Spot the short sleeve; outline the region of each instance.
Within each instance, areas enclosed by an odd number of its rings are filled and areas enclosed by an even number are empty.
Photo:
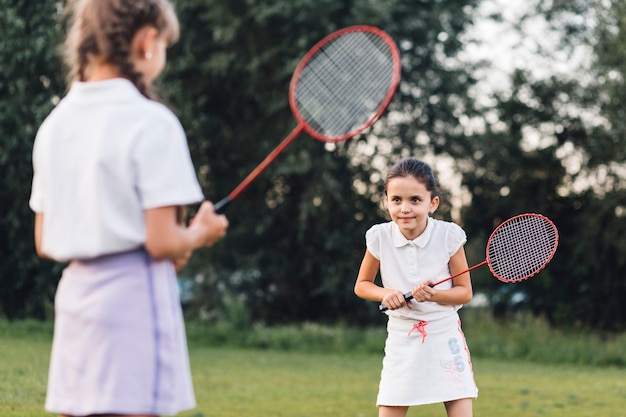
[[[449,226],[447,235],[446,244],[449,256],[452,256],[466,243],[467,239],[465,231],[461,227],[454,223],[449,223]]]
[[[381,253],[380,248],[380,225],[374,225],[367,231],[365,235],[366,241],[366,246],[368,250],[376,259],[380,260]]]
[[[195,203],[202,200],[203,196],[190,155],[185,134],[181,125],[174,115],[168,111],[161,111],[160,117],[154,119],[150,125],[145,128],[133,150],[133,159],[137,177],[137,186],[142,206],[145,209],[174,205],[181,205]]]
[[[44,179],[40,173],[39,164],[40,146],[38,141],[36,139],[33,149],[32,164],[33,162],[33,177],[31,187],[31,194],[29,200],[29,205],[32,210],[37,213],[43,212],[43,193],[42,191],[43,187],[42,183]]]

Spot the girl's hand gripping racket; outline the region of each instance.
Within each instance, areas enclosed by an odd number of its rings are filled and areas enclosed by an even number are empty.
[[[522,214],[511,218],[500,224],[493,232],[488,240],[486,250],[486,260],[461,272],[430,285],[433,287],[486,264],[488,265],[494,277],[501,281],[511,283],[522,281],[535,275],[547,265],[555,254],[558,244],[558,230],[551,220],[541,214]],[[403,295],[408,302],[413,297],[410,291]],[[382,304],[378,307],[382,311],[386,311],[387,307]]]
[[[298,123],[292,132],[225,198],[215,204],[215,212],[222,213],[227,205],[239,195],[302,131],[321,141],[328,142],[337,142],[346,140],[355,136],[371,126],[382,114],[392,99],[400,79],[401,64],[398,48],[390,36],[381,30],[370,26],[359,25],[345,28],[331,34],[320,41],[303,57],[292,76],[289,92],[289,104]]]

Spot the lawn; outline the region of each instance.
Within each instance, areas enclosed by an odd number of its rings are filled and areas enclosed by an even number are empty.
[[[340,417],[377,416],[375,401],[381,359],[380,355],[365,353],[310,353],[287,351],[228,348],[191,344],[190,355],[198,405],[196,409],[182,413],[183,417]],[[626,368],[587,367],[568,365],[542,365],[530,363],[499,361],[495,358],[474,359],[474,371],[480,391],[474,406],[476,416],[489,416],[525,417],[532,416],[551,417],[618,416],[626,414]],[[13,335],[6,329],[0,335],[0,415],[4,417],[25,417],[46,416],[43,407],[50,341],[48,335],[31,334],[23,331]],[[409,416],[446,416],[441,404],[411,408]]]
[[[198,405],[196,410],[182,414],[186,417],[232,417],[236,416],[257,417],[274,416],[278,417],[377,416],[377,410],[374,405],[377,389],[381,358],[375,355],[319,354],[307,354],[291,352],[230,350],[205,348],[198,349],[192,348],[191,355]],[[474,372],[480,392],[474,406],[475,416],[501,416],[514,417],[543,416],[593,417],[626,415],[626,370],[615,368],[595,368],[571,366],[550,366],[525,363],[508,363],[490,359],[474,360]],[[443,405],[437,404],[411,408],[408,416],[445,416]]]

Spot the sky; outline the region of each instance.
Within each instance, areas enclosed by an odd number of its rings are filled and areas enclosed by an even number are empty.
[[[481,74],[485,81],[480,87],[485,91],[503,90],[508,86],[507,78],[515,68],[527,69],[538,78],[544,78],[552,74],[572,75],[574,70],[585,65],[585,60],[590,52],[581,47],[571,52],[558,47],[560,33],[551,30],[548,24],[541,16],[529,17],[524,15],[530,13],[539,1],[535,0],[515,1],[507,0],[482,0],[476,23],[468,32],[466,38],[477,39],[481,44],[468,43],[460,58],[466,61],[485,59],[491,63],[490,69]],[[502,21],[496,21],[489,16],[498,13],[502,15]]]
[[[472,92],[479,102],[488,108],[493,102],[490,96],[495,93],[506,94],[510,87],[510,77],[515,69],[523,69],[528,71],[538,80],[557,74],[562,78],[580,77],[580,69],[584,68],[589,51],[581,48],[572,51],[559,48],[559,33],[552,30],[547,22],[540,16],[529,17],[539,0],[512,1],[508,0],[483,0],[478,10],[474,25],[464,36],[465,49],[458,55],[462,63],[486,61],[490,64],[484,69],[473,74],[480,80]],[[453,171],[453,161],[445,157],[425,156],[425,160],[437,168],[440,182],[450,191],[453,208],[453,219],[458,220],[460,216],[459,210],[464,205],[471,204],[470,195],[460,188],[461,176]],[[551,144],[552,135],[544,135],[541,131],[528,129],[522,145],[530,149]],[[565,164],[569,166],[572,172],[580,170],[581,162],[579,153],[575,149],[565,150],[562,155]],[[466,120],[468,129],[480,128],[480,125],[474,126],[472,121]],[[492,15],[500,15],[502,19],[494,19]],[[497,120],[495,113],[492,120]]]

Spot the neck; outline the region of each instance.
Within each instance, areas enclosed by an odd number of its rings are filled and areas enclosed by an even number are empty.
[[[99,63],[93,65],[90,73],[86,81],[91,82],[102,81],[122,77],[122,76],[119,70],[115,65],[104,63]]]

